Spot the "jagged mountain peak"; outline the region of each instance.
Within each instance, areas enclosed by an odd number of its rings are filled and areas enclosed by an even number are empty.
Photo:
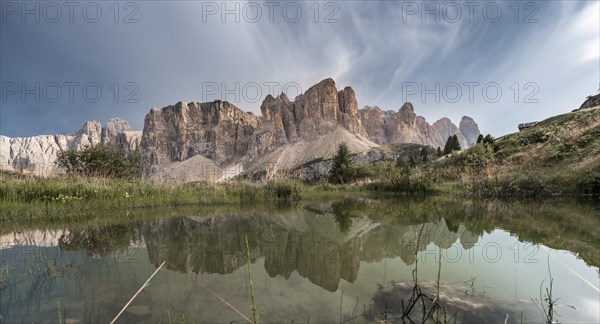
[[[459,128],[460,132],[464,135],[468,142],[469,146],[471,146],[475,144],[479,135],[480,135],[480,131],[478,125],[472,118],[467,116],[463,116],[459,124]]]
[[[479,130],[476,123],[472,122],[472,118],[465,116],[462,120],[464,131],[469,134],[468,138],[450,119],[445,117],[438,120],[431,125],[426,121],[424,117],[416,115],[413,103],[405,102],[397,112],[392,110],[384,111],[380,108],[376,106],[371,107],[367,106],[360,111],[362,122],[370,139],[375,142],[381,145],[385,145],[395,143],[414,143],[433,146],[431,147],[444,147],[448,136],[457,135],[462,148],[466,148],[473,144],[479,134]],[[472,143],[470,139],[474,136],[476,136]]]
[[[187,181],[191,179],[225,179],[232,176],[225,174],[231,169],[257,168],[258,163],[270,164],[264,168],[272,171],[292,169],[305,162],[331,155],[340,141],[346,142],[355,153],[364,153],[377,146],[395,143],[412,143],[443,147],[448,135],[458,134],[461,146],[466,147],[476,140],[479,130],[473,119],[464,115],[459,128],[446,118],[441,119],[432,125],[416,113],[412,103],[406,102],[396,111],[392,110],[384,111],[376,106],[359,109],[355,91],[349,85],[340,90],[333,78],[325,78],[291,100],[283,93],[276,96],[267,95],[262,102],[260,116],[241,110],[230,102],[219,100],[204,103],[183,101],[161,108],[152,108],[145,117],[143,133],[134,131],[127,122],[119,118],[110,119],[104,128],[98,121],[87,121],[79,132],[68,135],[62,135],[33,140],[35,147],[28,144],[31,140],[17,142],[4,136],[0,148],[0,159],[8,165],[15,165],[16,158],[25,161],[40,160],[34,155],[41,151],[50,152],[41,159],[45,163],[53,162],[57,151],[66,147],[78,148],[97,143],[108,143],[134,150],[139,146],[145,175],[151,177],[160,173],[159,180]],[[47,145],[56,146],[55,150],[42,149]],[[23,152],[17,156],[11,152]]]
[[[414,107],[412,103],[410,102],[405,102],[401,107],[399,110],[399,112],[403,113],[414,113]]]

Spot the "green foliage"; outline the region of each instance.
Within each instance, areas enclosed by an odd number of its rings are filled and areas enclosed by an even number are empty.
[[[438,152],[431,147],[427,146],[420,146],[415,149],[403,151],[396,159],[396,166],[400,168],[404,167],[413,168],[424,164],[434,160],[438,158]]]
[[[517,144],[524,146],[540,143],[544,143],[544,142],[548,141],[549,137],[542,129],[537,128],[535,129],[527,130],[523,132],[517,136]]]
[[[292,182],[269,182],[264,189],[265,193],[263,195],[275,201],[296,201],[300,200],[301,189],[298,185]]]
[[[487,146],[493,149],[494,152],[496,152],[499,150],[499,146],[496,144],[496,140],[491,134],[487,134],[482,140],[481,142],[483,146]]]
[[[485,145],[491,145],[493,147],[495,144],[495,139],[491,134],[487,134],[482,140],[481,142]]]
[[[127,208],[204,205],[204,206],[217,204],[222,205],[243,203],[277,205],[284,203],[292,204],[299,200],[302,192],[300,185],[293,182],[270,182],[260,185],[241,182],[218,184],[199,182],[174,185],[151,183],[138,180],[73,177],[59,177],[55,178],[33,178],[25,180],[0,180],[0,223],[8,224],[13,222],[62,219],[84,219],[92,212],[107,212],[111,210],[121,210]]]
[[[471,168],[478,173],[482,171],[487,167],[492,165],[495,163],[494,150],[492,146],[484,144],[480,144],[474,146],[466,151],[462,154],[452,157],[450,161],[456,166],[463,168]]]
[[[478,144],[482,142],[484,138],[483,134],[481,134],[477,137],[476,144]]]
[[[123,149],[100,143],[95,145],[85,147],[83,150],[77,151],[73,149],[69,149],[61,151],[57,154],[57,165],[62,168],[70,175],[75,175],[95,177],[116,178],[133,178],[139,176],[140,170],[140,155],[136,152],[129,154]]]
[[[478,176],[474,177],[471,183],[466,185],[466,190],[472,195],[478,197],[488,197],[507,198],[511,197],[526,198],[531,198],[542,197],[551,195],[551,193],[547,187],[540,180],[536,178],[519,175],[518,176],[508,177],[492,177]]]
[[[456,134],[454,135],[449,137],[445,145],[443,153],[445,155],[449,154],[454,151],[459,151],[461,148],[458,139],[457,135]]]
[[[556,145],[555,151],[549,158],[550,161],[559,161],[564,160],[569,158],[575,154],[577,150],[576,143],[566,142]]]
[[[341,143],[338,147],[337,152],[333,159],[333,164],[330,173],[329,178],[330,182],[335,183],[341,184],[350,182],[356,179],[356,172],[353,167],[353,163],[351,158],[349,149],[346,143]]]
[[[434,174],[430,168],[422,167],[413,168],[409,167],[398,167],[397,164],[393,164],[389,162],[380,162],[372,167],[373,173],[377,175],[375,181],[367,186],[368,189],[379,191],[399,192],[410,193],[424,193],[433,191],[432,187],[435,180]]]

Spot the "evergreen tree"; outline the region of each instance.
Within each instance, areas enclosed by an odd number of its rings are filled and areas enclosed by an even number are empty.
[[[480,134],[477,138],[476,142],[477,144],[481,143],[484,139],[484,138],[483,134]]]
[[[483,145],[486,145],[492,148],[494,152],[498,151],[499,148],[497,144],[496,146],[496,140],[491,134],[487,134],[483,139],[482,141]]]
[[[482,140],[483,143],[486,144],[490,144],[491,146],[495,145],[495,139],[491,134],[487,134]]]
[[[334,183],[344,183],[349,181],[352,174],[352,162],[349,149],[346,143],[341,143],[338,147],[336,154],[333,159],[333,163],[332,167],[330,171],[330,181]]]
[[[457,135],[452,135],[454,136],[449,137],[445,145],[445,147],[443,153],[445,155],[449,154],[454,151],[460,150],[461,148],[458,139]]]
[[[423,163],[425,163],[429,161],[429,156],[427,155],[429,155],[426,148],[422,148],[421,151],[421,159]]]
[[[450,135],[447,140],[443,151],[443,155],[445,155],[449,154],[452,150],[451,151],[452,142],[452,138]]]
[[[440,147],[438,145],[437,150],[437,155],[438,157],[442,157],[443,155],[443,153]]]
[[[457,135],[455,134],[452,138],[452,151],[457,151],[461,150],[460,143],[459,143]]]

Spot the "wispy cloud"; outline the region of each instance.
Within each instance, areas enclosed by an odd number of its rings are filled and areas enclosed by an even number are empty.
[[[278,15],[273,23],[267,21],[266,10],[258,23],[222,21],[216,14],[203,22],[203,3],[185,1],[174,4],[163,2],[139,2],[138,23],[124,24],[105,19],[98,23],[22,23],[17,19],[1,24],[1,76],[2,82],[97,82],[103,86],[103,101],[93,104],[81,100],[71,103],[63,100],[58,103],[23,101],[16,95],[1,103],[0,133],[15,136],[74,131],[88,119],[105,120],[117,116],[127,119],[138,129],[142,127],[143,117],[151,107],[168,105],[180,100],[203,100],[202,84],[206,82],[224,83],[231,88],[236,83],[295,82],[305,89],[324,78],[333,77],[340,86],[350,85],[355,89],[360,105],[377,105],[386,109],[398,109],[403,103],[402,85],[407,82],[424,83],[431,88],[437,83],[496,82],[502,86],[503,98],[497,103],[485,102],[480,93],[472,103],[465,97],[457,103],[445,101],[435,102],[430,95],[424,101],[412,96],[417,112],[432,122],[445,115],[456,121],[463,115],[473,115],[484,131],[499,135],[513,130],[519,122],[544,118],[571,109],[596,90],[599,83],[600,37],[600,4],[596,1],[563,1],[537,2],[536,23],[524,23],[524,7],[520,12],[516,23],[510,7],[514,2],[497,1],[504,15],[498,22],[487,22],[480,9],[489,2],[481,2],[471,22],[463,10],[463,18],[453,23],[445,21],[435,22],[430,15],[423,24],[419,15],[406,16],[406,1],[335,1],[335,23],[322,23],[327,12],[320,1],[319,23],[315,24],[310,7],[313,2],[299,2],[306,17],[295,23],[287,22]],[[139,85],[138,103],[113,102],[110,87],[116,80],[122,84],[131,81]],[[522,88],[526,82],[535,82],[539,88],[536,94],[538,104],[523,104],[523,98],[530,91]],[[243,109],[259,112],[260,102],[242,102],[235,103]],[[517,82],[521,88],[516,103],[513,99],[514,92],[508,88]],[[279,86],[273,95],[281,93]]]

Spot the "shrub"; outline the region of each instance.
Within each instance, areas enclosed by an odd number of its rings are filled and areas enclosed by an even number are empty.
[[[295,183],[287,182],[269,182],[264,189],[266,192],[265,196],[270,197],[276,201],[296,201],[300,200],[301,189]]]
[[[524,134],[520,134],[519,139],[519,144],[523,146],[527,146],[527,145],[546,142],[549,138],[542,130],[533,130],[529,131]]]
[[[69,149],[61,151],[57,154],[56,164],[65,170],[68,175],[79,175],[95,177],[118,178],[131,178],[139,176],[140,170],[140,158],[137,152],[129,154],[123,149],[104,144],[98,144],[85,147],[83,150],[78,151],[73,149]]]
[[[377,181],[369,186],[370,189],[398,192],[423,193],[432,191],[432,185],[434,181],[434,176],[430,169],[421,167],[417,168],[401,167],[397,167],[389,163],[379,163],[374,170],[378,177]]]
[[[516,197],[524,198],[541,197],[550,195],[551,193],[538,178],[526,177],[496,177],[476,176],[466,188],[469,194],[480,197],[497,197],[501,198]]]

